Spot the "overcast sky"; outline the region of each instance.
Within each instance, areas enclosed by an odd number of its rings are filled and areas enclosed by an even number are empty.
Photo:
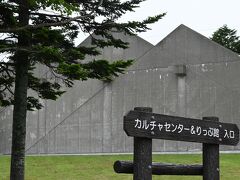
[[[153,29],[146,33],[141,34],[140,36],[152,43],[156,44],[179,25],[184,24],[189,27],[208,37],[217,29],[226,23],[230,28],[238,30],[238,36],[240,33],[240,0],[147,0],[141,4],[141,8],[137,9],[136,10],[135,14],[127,15],[123,18],[130,18],[130,17],[135,19],[164,12],[167,12],[167,15],[161,20],[157,23],[151,27]]]
[[[154,15],[165,12],[168,14],[164,18],[155,24],[151,26],[151,30],[145,33],[140,34],[141,37],[153,44],[156,44],[166,36],[178,26],[181,24],[183,24],[200,33],[209,38],[213,32],[226,23],[230,28],[238,30],[238,35],[240,35],[240,0],[147,0],[139,5],[141,7],[136,9],[136,12],[127,14],[121,20],[140,20],[146,17]]]

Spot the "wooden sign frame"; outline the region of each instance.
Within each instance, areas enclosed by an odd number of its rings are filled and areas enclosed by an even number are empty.
[[[239,141],[239,130],[236,124],[216,122],[216,121],[210,119],[206,120],[188,118],[165,115],[147,112],[137,111],[130,111],[124,118],[124,130],[128,136],[137,137],[142,137],[154,139],[163,139],[179,141],[206,143],[226,145],[237,145]]]

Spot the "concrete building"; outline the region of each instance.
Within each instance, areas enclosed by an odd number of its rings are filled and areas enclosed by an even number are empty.
[[[155,46],[138,37],[130,37],[119,34],[115,34],[120,38],[130,43],[130,48],[125,50],[113,48],[106,48],[102,50],[102,55],[97,58],[112,59],[135,59],[135,63],[127,69],[125,74],[115,79],[113,82],[105,84],[101,81],[91,80],[84,82],[77,82],[74,87],[70,89],[60,98],[56,101],[44,101],[44,107],[42,110],[28,113],[27,122],[27,153],[113,153],[132,152],[133,148],[132,142],[132,138],[126,136],[123,130],[123,116],[130,110],[137,106],[145,106],[152,107],[154,112],[171,115],[175,115],[193,118],[201,118],[204,116],[218,116],[221,122],[236,123],[240,128],[240,57],[231,51],[215,43],[184,25],[181,25]],[[10,153],[11,135],[12,107],[0,110],[0,153]],[[177,152],[201,151],[201,144],[195,143],[179,142],[163,140],[154,140],[153,145],[153,150],[159,152]],[[221,146],[221,150],[240,150],[240,145],[234,147],[230,146]],[[39,68],[39,75],[47,79],[49,75],[44,68]],[[88,37],[81,45],[90,45],[92,40]]]

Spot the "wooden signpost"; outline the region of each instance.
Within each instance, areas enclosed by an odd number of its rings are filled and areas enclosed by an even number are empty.
[[[152,108],[138,107],[131,111],[124,117],[124,130],[128,136],[134,137],[134,162],[118,161],[114,163],[114,168],[117,173],[133,173],[134,180],[152,180],[152,174],[161,175],[202,175],[204,180],[219,180],[219,145],[237,145],[239,141],[239,130],[236,124],[224,123],[218,122],[218,117],[205,117],[202,119],[193,119],[152,113]],[[152,163],[152,139],[163,139],[180,141],[195,142],[203,143],[203,165],[180,165],[157,163]]]
[[[138,137],[142,137],[154,139],[164,139],[180,141],[186,141],[203,143],[207,143],[227,145],[236,145],[239,140],[239,130],[237,125],[228,123],[222,123],[215,121],[211,121],[211,117],[207,120],[185,118],[152,113],[147,112],[135,111],[130,111],[124,118],[124,130],[128,136]],[[213,117],[212,119],[214,120],[217,118]]]

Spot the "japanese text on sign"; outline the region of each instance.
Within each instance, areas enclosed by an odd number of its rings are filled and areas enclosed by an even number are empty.
[[[146,130],[157,131],[171,133],[176,133],[180,134],[184,132],[184,133],[188,133],[192,135],[200,136],[213,137],[219,138],[220,134],[219,136],[220,129],[219,128],[211,127],[204,128],[201,126],[189,125],[191,126],[184,126],[183,124],[179,123],[175,124],[166,122],[161,123],[154,121],[149,121],[145,120],[135,119],[135,124],[134,128]],[[224,134],[223,138],[226,139],[233,139],[235,138],[234,133],[234,131],[230,130],[224,129]]]

